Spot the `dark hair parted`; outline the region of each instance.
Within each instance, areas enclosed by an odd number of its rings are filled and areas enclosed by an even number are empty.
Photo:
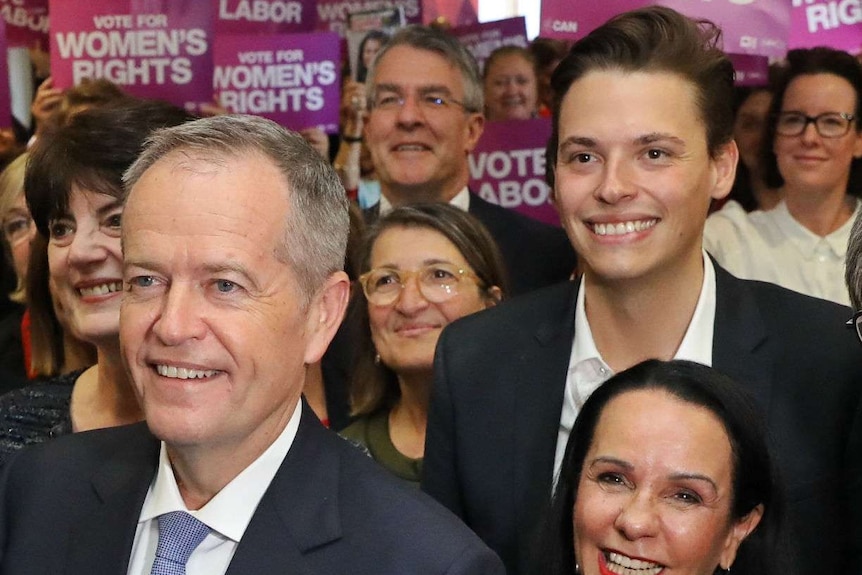
[[[762,152],[763,158],[764,180],[769,187],[778,188],[784,185],[784,179],[779,170],[772,143],[776,140],[776,127],[778,115],[783,109],[785,95],[790,84],[800,75],[831,74],[844,79],[853,87],[856,97],[855,109],[851,112],[844,110],[834,110],[854,114],[855,132],[862,133],[862,75],[862,63],[847,52],[826,47],[792,50],[788,52],[785,65],[777,79],[772,102],[765,130],[764,144]],[[856,158],[852,161],[847,190],[851,195],[862,196],[862,158]]]
[[[161,101],[128,99],[86,109],[71,116],[68,121],[40,137],[30,154],[25,173],[24,187],[29,209],[40,233],[49,237],[49,222],[67,211],[72,187],[108,195],[119,199],[123,197],[123,172],[134,162],[151,132],[159,128],[180,124],[194,118],[188,112]]]
[[[614,376],[595,391],[585,403],[576,420],[566,448],[545,533],[543,554],[536,560],[546,564],[546,570],[538,571],[550,575],[571,575],[576,561],[573,539],[573,512],[580,477],[602,413],[613,399],[631,391],[652,390],[666,393],[684,402],[709,411],[721,422],[729,440],[732,453],[732,486],[731,521],[741,520],[758,505],[763,505],[764,513],[759,525],[740,545],[733,567],[734,575],[787,575],[788,571],[784,537],[783,499],[775,467],[769,452],[765,419],[752,396],[740,385],[716,370],[695,362],[679,360],[669,361],[647,360]]]
[[[721,50],[721,30],[714,24],[707,20],[689,18],[669,8],[658,6],[652,6],[618,15],[574,44],[569,53],[556,68],[550,84],[556,97],[553,109],[553,128],[548,147],[547,180],[553,186],[559,136],[560,106],[572,84],[592,71],[609,71],[663,73],[675,74],[690,82],[697,90],[697,106],[700,111],[700,118],[705,127],[708,152],[713,156],[733,138],[733,109],[734,69],[731,61]]]
[[[364,83],[367,77],[369,70],[364,61],[363,55],[366,44],[370,41],[374,41],[378,42],[381,48],[389,41],[389,35],[385,32],[381,30],[371,30],[363,37],[358,47],[357,60],[355,78],[357,82]]]
[[[370,270],[372,250],[377,239],[385,232],[394,228],[427,229],[441,234],[456,247],[480,281],[479,289],[489,298],[495,297],[490,293],[490,288],[497,286],[504,295],[508,291],[502,256],[495,241],[482,223],[465,211],[444,203],[429,203],[398,207],[379,219],[369,230],[364,242],[361,257],[360,274]],[[354,378],[351,383],[351,410],[353,415],[370,414],[380,409],[392,407],[400,393],[395,373],[388,367],[374,360],[376,352],[371,337],[367,300],[361,288],[356,290],[349,319],[354,330],[356,348]]]

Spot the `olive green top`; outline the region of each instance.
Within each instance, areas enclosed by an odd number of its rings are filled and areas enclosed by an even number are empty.
[[[414,485],[418,488],[420,480],[423,460],[410,458],[399,452],[392,442],[389,431],[388,410],[381,410],[372,414],[358,418],[340,433],[344,437],[365,447],[373,458],[384,467],[398,477]]]

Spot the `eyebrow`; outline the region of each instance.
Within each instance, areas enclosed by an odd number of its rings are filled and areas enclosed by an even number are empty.
[[[659,142],[668,141],[678,145],[685,146],[685,140],[667,133],[653,132],[635,138],[632,142],[637,145],[647,145]],[[577,145],[585,147],[595,147],[599,144],[596,139],[584,136],[571,136],[560,142],[559,149],[569,145]]]
[[[459,267],[463,267],[462,265],[443,258],[430,258],[422,261],[420,266],[425,266],[443,263]],[[394,263],[384,263],[372,269],[388,268],[387,269],[401,270],[400,266]]]
[[[251,285],[253,289],[259,291],[260,289],[259,285],[247,271],[245,267],[231,263],[223,264],[205,264],[201,268],[207,275],[216,276],[226,272],[230,272],[240,276]],[[137,260],[124,255],[123,267],[124,273],[128,268],[135,267],[145,271],[150,271],[154,273],[163,273],[164,266],[152,260],[144,258]]]
[[[115,209],[123,207],[123,202],[119,200],[115,200],[101,207],[96,210],[96,214],[100,217],[102,217],[115,210]]]
[[[447,95],[451,95],[451,91],[447,86],[440,84],[432,84],[428,85],[421,85],[416,88],[416,91],[420,94],[439,93],[443,93]],[[401,94],[405,91],[403,86],[390,83],[381,83],[374,86],[375,92],[387,91]]]
[[[703,474],[687,472],[677,472],[669,475],[669,479],[674,481],[689,480],[704,482],[711,486],[714,491],[718,492],[718,486],[712,478]],[[589,464],[589,468],[593,468],[597,464],[611,464],[622,468],[628,471],[633,470],[634,466],[629,462],[614,457],[606,456],[600,456],[593,459]]]

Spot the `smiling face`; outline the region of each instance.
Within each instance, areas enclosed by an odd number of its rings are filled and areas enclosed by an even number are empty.
[[[393,303],[383,306],[368,304],[370,326],[373,342],[382,362],[396,372],[427,372],[431,370],[436,344],[442,328],[457,319],[485,308],[493,303],[472,279],[463,279],[458,294],[441,303],[431,303],[419,292],[416,276],[411,276],[398,297]],[[380,234],[373,247],[370,260],[371,269],[383,267],[401,271],[418,269],[427,264],[447,263],[468,271],[473,271],[455,245],[437,231],[419,227],[393,227]]]
[[[717,567],[730,568],[739,545],[760,519],[759,508],[741,521],[731,520],[733,460],[730,442],[722,424],[710,411],[658,390],[637,390],[624,393],[609,402],[601,414],[579,480],[573,515],[576,554],[583,575],[712,575]]]
[[[532,63],[519,54],[508,54],[494,60],[492,66],[487,70],[484,81],[485,97],[487,116],[488,120],[527,119],[533,117],[536,113],[538,102],[538,91],[536,73]]]
[[[459,102],[464,100],[464,81],[459,70],[442,56],[436,53],[399,44],[389,50],[376,62],[372,92],[379,99],[383,95],[404,98],[404,105],[385,109],[371,108],[365,127],[365,137],[381,186],[382,193],[395,205],[419,201],[448,201],[467,185],[469,175],[467,157],[476,144],[482,132],[483,118],[482,114],[467,112],[461,105],[453,104],[434,110],[419,104],[423,98],[435,96]]]
[[[49,222],[48,256],[51,281],[60,306],[65,310],[69,328],[80,339],[96,345],[115,345],[119,329],[119,312],[122,295],[122,258],[120,236],[120,225],[123,207],[117,198],[104,194],[87,191],[73,186],[69,199],[67,213],[58,215]]]
[[[585,273],[596,280],[611,281],[653,277],[675,277],[683,271],[702,266],[701,249],[703,227],[711,199],[724,197],[732,186],[737,156],[733,142],[722,147],[713,159],[708,153],[705,127],[697,110],[695,86],[677,75],[659,72],[592,71],[573,83],[563,99],[559,119],[559,143],[555,173],[555,195],[560,216]]]
[[[819,192],[833,192],[843,195],[846,191],[852,161],[854,157],[862,157],[862,133],[856,131],[858,119],[851,124],[848,134],[837,138],[824,138],[818,134],[814,126],[809,124],[800,136],[775,136],[773,148],[780,173],[785,181],[785,189]],[[780,112],[798,112],[812,117],[829,112],[853,114],[856,108],[856,94],[851,84],[839,75],[827,74],[800,75],[790,82],[784,95]]]
[[[151,431],[175,450],[196,450],[227,459],[243,468],[267,447],[288,421],[301,394],[306,364],[318,361],[332,334],[325,333],[317,295],[306,305],[293,269],[277,257],[290,207],[286,180],[270,160],[255,154],[227,158],[216,165],[182,150],[169,153],[147,170],[134,186],[128,201],[124,226],[125,265],[124,278],[129,290],[123,303],[121,345]]]
[[[16,273],[20,283],[26,275],[29,260],[31,243],[36,233],[36,229],[27,207],[25,197],[22,190],[9,211],[3,215],[2,222],[5,239],[9,245]]]

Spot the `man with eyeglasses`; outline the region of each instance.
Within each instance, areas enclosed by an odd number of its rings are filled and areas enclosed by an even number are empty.
[[[847,52],[825,48],[792,50],[788,56],[788,68],[777,84],[764,137],[763,171],[767,185],[779,192],[781,199],[773,209],[746,213],[738,203],[731,202],[708,218],[704,236],[704,247],[724,267],[738,277],[771,282],[805,294],[847,305],[849,301],[843,279],[846,248],[851,225],[862,206],[858,198],[862,184],[862,125],[859,120],[862,109],[862,66]]]
[[[468,157],[481,136],[484,124],[482,86],[475,61],[466,49],[454,38],[431,28],[417,26],[406,28],[395,35],[379,53],[366,81],[368,109],[364,133],[381,186],[381,201],[365,211],[369,221],[397,206],[423,202],[447,202],[468,211],[486,225],[501,249],[509,273],[512,294],[519,294],[569,278],[576,266],[575,255],[562,230],[548,226],[486,201],[468,191],[469,171]]]

